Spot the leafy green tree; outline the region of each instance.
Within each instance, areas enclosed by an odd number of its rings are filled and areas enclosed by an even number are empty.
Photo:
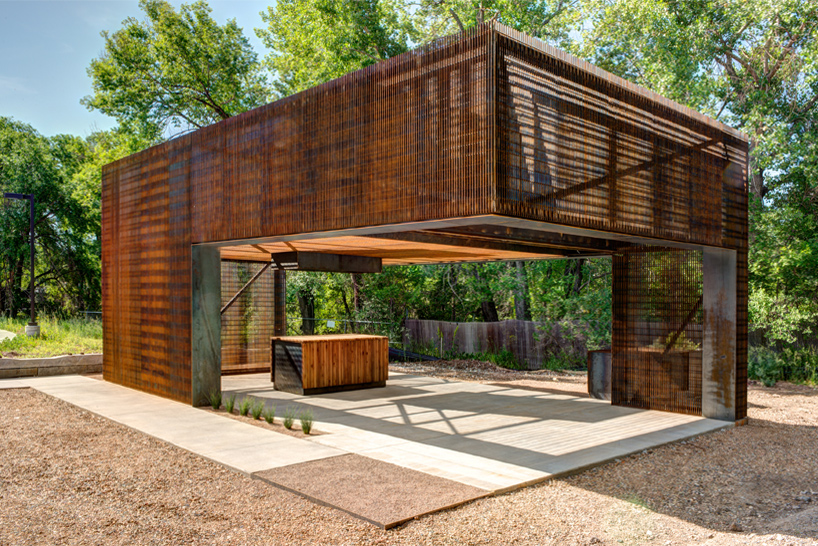
[[[36,251],[35,288],[40,310],[56,313],[68,313],[78,310],[99,308],[100,298],[100,275],[98,251],[93,250],[98,237],[98,230],[82,205],[73,195],[71,179],[82,167],[90,152],[86,143],[79,138],[62,135],[49,139],[42,136],[29,126],[8,118],[0,118],[0,191],[35,194],[35,247]],[[28,306],[29,210],[23,203],[7,201],[0,211],[0,311],[7,316],[15,316]]]
[[[570,30],[579,23],[579,17],[581,13],[579,0],[421,0],[413,15],[414,23],[423,41],[426,41],[467,29],[487,21],[494,20],[548,42],[557,45],[567,46],[571,41]]]
[[[123,21],[123,28],[113,33],[103,32],[105,49],[101,56],[91,62],[87,72],[93,81],[93,93],[82,101],[90,110],[98,110],[116,119],[131,134],[154,136],[170,128],[199,128],[264,104],[269,99],[265,75],[249,42],[233,19],[220,26],[210,16],[210,9],[205,1],[183,4],[178,12],[165,0],[140,0],[140,6],[147,16],[143,22],[132,17]]]
[[[287,96],[407,51],[413,30],[407,21],[400,0],[359,0],[352,2],[340,2],[333,0],[280,0],[260,15],[268,27],[255,30],[258,36],[270,50],[265,62],[274,76],[273,87],[279,97]]]

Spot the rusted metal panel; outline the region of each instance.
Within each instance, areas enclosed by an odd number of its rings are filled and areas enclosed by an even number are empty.
[[[720,247],[737,251],[736,344],[736,417],[746,414],[747,140],[741,133],[501,25],[487,24],[375,65],[120,160],[103,169],[103,247],[104,375],[112,381],[183,401],[191,397],[191,244],[234,241],[237,247],[222,250],[222,257],[252,260],[265,251],[321,251],[317,232],[334,234],[336,248],[324,252],[381,258],[385,263],[431,263],[542,256],[617,253],[614,309],[622,323],[614,328],[614,388],[623,403],[696,413],[695,381],[686,385],[690,400],[668,387],[633,388],[647,371],[638,366],[666,363],[669,357],[638,356],[650,343],[639,336],[678,329],[701,293],[668,280],[672,296],[659,307],[675,318],[660,328],[647,317],[649,302],[637,296],[656,292],[639,267],[694,267],[688,250],[626,247],[652,240],[658,246]],[[223,347],[225,367],[250,365],[250,346],[228,339]],[[367,228],[370,236],[401,230],[394,226],[414,221],[424,233],[393,238],[352,236],[355,229]],[[284,237],[301,234],[311,241],[298,248]],[[492,221],[462,229],[464,220],[481,217]],[[688,336],[700,335],[696,321],[683,329]],[[671,373],[668,380],[682,389],[684,381]]]
[[[703,337],[702,290],[703,277],[701,252],[655,247],[634,247],[620,250],[613,259],[612,404],[701,415],[702,411],[702,347]]]

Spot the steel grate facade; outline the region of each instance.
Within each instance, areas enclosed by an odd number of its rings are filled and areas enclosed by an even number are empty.
[[[243,373],[269,372],[271,363],[270,342],[274,328],[274,304],[273,269],[268,267],[221,316],[221,370],[223,375]],[[221,265],[221,305],[225,306],[235,294],[261,270],[263,263],[222,260]]]
[[[187,402],[191,397],[191,247],[198,244],[249,244],[332,232],[340,241],[358,228],[389,229],[398,223],[435,223],[470,244],[532,242],[537,230],[553,235],[544,247],[558,248],[564,234],[566,249],[614,255],[614,383],[618,403],[689,413],[701,412],[701,388],[693,377],[701,358],[672,347],[657,358],[649,349],[659,337],[674,333],[702,293],[700,284],[687,282],[701,272],[701,248],[733,249],[737,256],[736,415],[746,416],[747,316],[747,139],[741,133],[503,26],[486,24],[130,156],[103,168],[103,280],[104,374],[108,380]],[[225,373],[269,366],[269,334],[272,330],[272,274],[265,273],[247,302],[222,316],[222,365]],[[233,295],[251,267],[228,261],[222,265],[222,302]],[[691,344],[702,336],[700,315],[682,329]],[[444,263],[446,253],[433,254],[419,246],[416,255]],[[669,362],[686,359],[687,380]],[[475,219],[459,232],[446,222]],[[682,277],[658,275],[660,271],[677,271]],[[490,218],[495,224],[480,224],[480,218]]]

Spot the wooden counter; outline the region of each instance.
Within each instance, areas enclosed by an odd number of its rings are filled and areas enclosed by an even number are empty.
[[[328,392],[385,386],[388,374],[388,338],[381,336],[350,334],[337,335],[283,336],[271,338],[272,360],[271,378],[275,389],[296,394],[308,395]]]

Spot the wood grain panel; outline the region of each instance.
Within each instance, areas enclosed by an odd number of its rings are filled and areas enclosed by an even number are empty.
[[[274,367],[274,381],[276,389],[299,394],[312,394],[357,388],[383,386],[388,377],[388,337],[356,334],[336,334],[338,335],[294,336],[271,337],[272,351],[276,359]],[[295,347],[300,356],[300,361],[294,362],[284,354],[284,347]],[[300,375],[300,383],[295,380]]]

